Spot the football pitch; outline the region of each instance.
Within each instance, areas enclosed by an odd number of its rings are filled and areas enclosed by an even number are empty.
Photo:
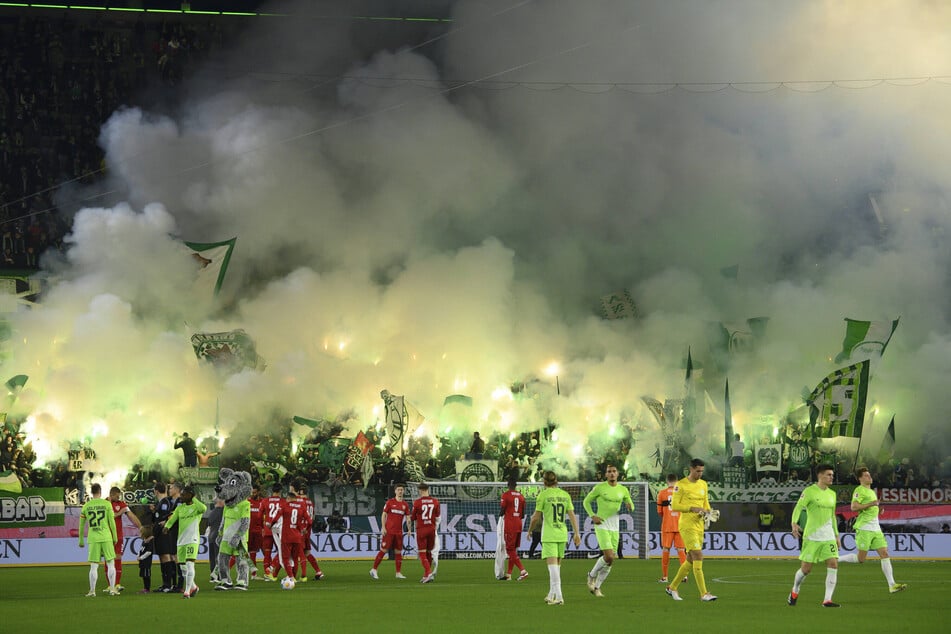
[[[704,569],[709,590],[720,600],[702,604],[692,578],[679,589],[684,601],[673,602],[659,582],[660,560],[619,559],[603,587],[604,598],[596,598],[587,591],[585,579],[591,560],[566,560],[562,567],[564,606],[545,605],[549,574],[543,561],[525,561],[530,576],[522,582],[494,580],[492,560],[442,560],[435,583],[420,585],[421,567],[416,559],[407,559],[402,569],[409,579],[397,581],[393,562],[383,561],[378,582],[368,577],[369,561],[323,561],[325,580],[299,583],[293,590],[283,590],[279,584],[253,580],[249,592],[216,592],[208,581],[208,565],[199,563],[199,595],[186,601],[180,594],[135,594],[142,587],[135,564],[126,564],[122,581],[126,589],[119,597],[105,595],[105,570],[101,570],[97,597],[87,599],[88,567],[0,567],[0,602],[3,632],[76,632],[157,631],[220,632],[275,631],[308,626],[331,632],[447,632],[536,631],[589,632],[615,627],[620,631],[665,631],[684,628],[704,633],[729,632],[947,632],[951,611],[947,600],[951,585],[951,562],[894,561],[896,580],[910,585],[904,592],[889,595],[877,558],[860,565],[841,564],[834,600],[843,607],[831,610],[820,606],[824,590],[825,568],[817,567],[802,588],[797,607],[785,603],[798,562],[794,560],[705,560]]]

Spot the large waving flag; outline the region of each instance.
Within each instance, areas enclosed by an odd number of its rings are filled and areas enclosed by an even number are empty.
[[[388,452],[392,452],[394,448],[401,446],[406,429],[408,415],[403,396],[392,395],[389,391],[384,389],[381,394],[385,407],[385,420],[387,439]]]
[[[341,474],[344,480],[350,482],[363,475],[363,466],[367,456],[374,446],[361,430],[354,439],[348,449],[343,464],[343,468]]]
[[[210,243],[184,242],[191,251],[192,256],[198,264],[199,270],[194,284],[195,288],[208,294],[217,296],[223,283],[237,237],[220,242]]]
[[[214,333],[196,333],[190,338],[196,355],[200,360],[209,362],[219,370],[227,374],[235,373],[244,369],[264,369],[264,360],[257,354],[254,340],[242,329],[236,329],[231,331]]]
[[[882,321],[863,321],[846,318],[847,328],[842,350],[835,358],[835,363],[856,362],[866,359],[876,359],[881,357],[899,323],[899,319]]]
[[[870,360],[865,360],[837,370],[821,381],[807,398],[807,402],[810,408],[810,426],[813,437],[828,438],[843,436],[860,438],[862,434],[868,387]]]

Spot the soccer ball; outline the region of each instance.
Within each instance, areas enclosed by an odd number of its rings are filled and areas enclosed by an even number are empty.
[[[281,581],[281,587],[285,590],[293,590],[296,584],[294,577],[285,576]]]

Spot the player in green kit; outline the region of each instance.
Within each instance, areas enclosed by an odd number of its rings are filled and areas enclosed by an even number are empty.
[[[889,588],[889,593],[896,593],[906,589],[908,585],[895,582],[885,539],[878,520],[879,512],[879,501],[875,492],[871,487],[872,477],[867,467],[861,467],[855,471],[860,484],[854,491],[851,503],[851,511],[859,511],[854,523],[856,533],[855,537],[857,552],[839,557],[838,562],[843,563],[864,563],[869,551],[874,550],[878,553],[881,563],[881,567]]]
[[[817,482],[804,490],[792,513],[792,535],[798,539],[802,535],[801,566],[796,573],[792,590],[787,599],[787,603],[792,606],[796,605],[802,583],[811,571],[814,563],[826,562],[825,594],[822,606],[827,607],[840,607],[832,599],[837,580],[837,565],[840,542],[835,514],[836,502],[836,492],[830,487],[834,477],[834,471],[832,465],[822,464],[816,468]],[[798,523],[802,511],[807,511],[806,527],[802,529]]]
[[[530,521],[529,532],[533,532],[540,523],[541,525],[542,557],[546,559],[549,571],[550,589],[545,601],[550,605],[562,605],[564,601],[561,588],[560,565],[565,553],[568,536],[567,528],[565,523],[566,517],[570,520],[573,530],[573,541],[576,547],[581,543],[578,523],[571,498],[568,493],[558,487],[558,479],[553,471],[545,471],[543,478],[545,488],[536,497],[536,508]]]
[[[629,490],[624,486],[618,484],[618,469],[613,465],[607,465],[605,469],[605,480],[594,487],[585,497],[583,501],[584,509],[595,525],[595,532],[602,555],[587,576],[587,587],[594,596],[602,597],[601,586],[610,573],[615,560],[620,538],[619,515],[622,505],[626,504],[629,510],[633,511],[634,505]],[[597,504],[597,513],[593,508],[593,503]]]
[[[114,513],[110,501],[101,497],[102,492],[100,484],[96,483],[91,485],[92,498],[84,503],[80,514],[79,537],[79,548],[84,547],[84,534],[88,525],[89,554],[87,559],[90,563],[89,578],[89,592],[86,597],[95,597],[98,578],[98,567],[100,559],[105,559],[109,585],[106,592],[110,595],[118,595],[119,591],[115,587],[115,550],[114,545],[117,538]]]
[[[166,522],[163,531],[166,535],[172,526],[177,522],[179,526],[177,544],[177,557],[179,562],[185,562],[184,588],[183,597],[187,599],[198,593],[199,589],[195,582],[195,562],[197,558],[200,539],[199,530],[200,521],[207,508],[200,500],[194,500],[195,492],[193,486],[186,486],[181,491],[182,503],[175,507],[173,512]]]

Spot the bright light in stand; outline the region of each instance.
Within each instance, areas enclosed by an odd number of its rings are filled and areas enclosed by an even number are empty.
[[[558,375],[560,371],[560,364],[556,361],[552,361],[545,367],[544,372],[549,376],[553,377]]]
[[[90,434],[93,439],[99,436],[104,436],[108,435],[109,430],[108,426],[105,421],[99,420],[92,424]]]
[[[511,391],[511,388],[503,385],[504,386],[499,386],[493,389],[490,397],[494,400],[500,400],[505,399],[510,400],[514,400],[514,396]]]

